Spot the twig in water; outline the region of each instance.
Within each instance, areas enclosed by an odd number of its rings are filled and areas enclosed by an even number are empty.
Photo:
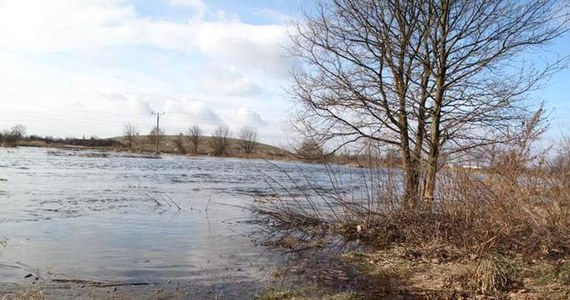
[[[181,208],[171,197],[166,194],[164,194],[164,197],[171,203],[175,205],[173,206],[176,206],[179,212],[180,210],[181,212]]]
[[[88,280],[78,279],[72,279],[60,278],[58,279],[52,279],[52,282],[61,283],[83,284],[98,287],[108,287],[131,286],[138,286],[151,285],[151,283],[143,282],[135,282],[131,283],[125,282],[126,283],[114,282],[104,282]]]
[[[149,300],[156,296],[157,296],[164,291],[164,288],[171,283],[171,280],[168,280],[165,284],[160,287],[155,293],[151,295],[148,299]]]
[[[151,196],[147,193],[143,194],[149,199],[152,201],[154,201],[158,207],[162,206],[162,203],[161,203],[155,198]]]
[[[153,197],[147,193],[143,194],[149,199],[155,203],[157,207],[162,207],[160,206],[168,205],[168,207],[176,207],[179,211],[183,210],[181,208],[171,197],[164,193],[158,193],[156,197]],[[162,202],[157,199],[159,196],[162,200]]]
[[[208,212],[209,205],[212,199],[212,194],[210,194],[210,196],[208,200],[207,204],[205,208],[205,211]]]

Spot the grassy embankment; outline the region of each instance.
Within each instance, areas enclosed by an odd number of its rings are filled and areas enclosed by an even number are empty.
[[[289,152],[283,149],[263,143],[256,143],[252,154],[245,154],[240,148],[240,140],[231,138],[228,142],[228,148],[224,156],[237,157],[262,158],[279,159],[286,159],[292,155]],[[164,136],[161,140],[159,146],[160,152],[175,154],[202,155],[211,155],[215,152],[212,146],[214,138],[206,136],[201,137],[201,142],[197,153],[192,153],[191,146],[186,141],[182,140],[182,147],[180,147],[179,136]],[[137,136],[130,151],[141,153],[150,153],[154,152],[156,148],[155,144],[149,142],[148,136]],[[119,142],[124,145],[128,145],[124,136],[111,139]],[[128,150],[126,147],[124,150]]]
[[[137,136],[131,148],[127,148],[127,140],[123,137],[118,137],[106,139],[54,139],[50,140],[42,139],[21,139],[8,146],[35,147],[50,147],[59,148],[69,146],[83,147],[89,149],[118,152],[122,152],[129,151],[135,153],[155,153],[157,147],[149,140],[148,136]],[[256,143],[253,153],[247,154],[240,149],[240,140],[236,139],[230,139],[227,151],[223,156],[232,157],[268,159],[292,160],[296,157],[288,151],[280,148],[262,143]],[[202,141],[199,148],[198,153],[192,153],[187,142],[184,141],[181,149],[178,136],[164,136],[159,143],[159,149],[160,153],[191,155],[212,155],[214,151],[212,145],[212,137],[201,137]]]
[[[221,156],[229,157],[294,161],[299,161],[311,163],[329,163],[334,164],[349,165],[357,167],[368,167],[380,165],[394,167],[396,164],[393,158],[384,158],[380,157],[370,158],[370,156],[359,154],[354,155],[340,154],[332,154],[325,157],[316,157],[312,155],[306,155],[267,144],[256,142],[252,153],[244,153],[240,146],[243,141],[238,139],[231,138],[226,153]],[[0,145],[10,147],[41,147],[64,148],[70,146],[81,148],[104,151],[121,152],[129,152],[141,154],[154,154],[156,151],[156,145],[150,141],[149,136],[137,136],[129,150],[127,139],[124,137],[117,137],[106,139],[98,139],[94,138],[84,139],[77,139],[73,138],[63,139],[29,138],[20,139],[9,145]],[[159,143],[159,151],[162,153],[197,156],[206,155],[214,155],[213,138],[206,136],[201,137],[201,143],[197,153],[193,153],[191,145],[183,137],[182,142],[182,147],[180,147],[180,137],[175,135],[164,136]]]

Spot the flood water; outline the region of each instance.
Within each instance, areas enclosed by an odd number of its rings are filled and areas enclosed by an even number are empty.
[[[45,148],[0,149],[0,282],[20,282],[29,273],[44,278],[58,278],[100,281],[160,283],[169,280],[201,281],[236,280],[260,282],[285,259],[283,253],[256,245],[252,240],[257,228],[248,222],[254,217],[248,209],[256,197],[282,193],[297,186],[302,190],[331,189],[327,168],[321,165],[224,158],[167,156],[157,159],[125,157],[113,153],[107,157],[89,157],[81,152],[63,152],[51,153]],[[340,180],[350,181],[353,172],[345,167],[336,167],[342,175]],[[275,179],[270,189],[267,183],[268,178]]]

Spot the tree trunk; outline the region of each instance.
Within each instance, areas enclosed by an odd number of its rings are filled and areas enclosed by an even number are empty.
[[[419,167],[418,160],[413,158],[410,153],[408,140],[406,134],[406,138],[402,140],[401,146],[402,160],[402,164],[404,175],[404,189],[403,210],[413,210],[417,209],[420,201],[419,194],[419,188],[420,184],[419,177]]]
[[[445,80],[447,76],[447,45],[450,5],[449,0],[441,0],[441,16],[439,20],[440,36],[434,35],[438,56],[437,69],[435,73],[436,85],[435,95],[433,103],[432,122],[430,130],[429,144],[430,150],[428,157],[428,162],[423,196],[424,206],[424,210],[431,211],[433,203],[436,186],[436,177],[438,170],[438,166],[440,153],[441,139],[441,118],[444,96],[445,98]]]
[[[436,186],[436,177],[439,167],[440,146],[441,134],[440,124],[441,120],[441,106],[437,99],[443,99],[443,90],[437,92],[434,110],[433,121],[430,133],[430,151],[428,155],[428,159],[423,198],[424,205],[423,209],[427,211],[431,211],[433,203]],[[438,87],[442,81],[438,79]]]
[[[423,198],[424,203],[424,207],[423,209],[427,211],[431,211],[436,187],[436,178],[438,166],[436,165],[438,164],[437,159],[430,155],[428,162]]]

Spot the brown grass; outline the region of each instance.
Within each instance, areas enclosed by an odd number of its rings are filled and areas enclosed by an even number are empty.
[[[327,234],[340,236],[347,240],[356,240],[389,255],[381,264],[365,262],[370,276],[399,279],[397,289],[413,287],[436,294],[447,291],[453,300],[457,292],[462,295],[491,295],[501,298],[520,290],[531,289],[541,298],[563,299],[570,295],[569,283],[570,273],[570,175],[569,169],[551,167],[547,164],[536,165],[533,169],[522,167],[520,163],[503,162],[499,168],[480,171],[461,169],[445,169],[440,172],[438,200],[431,211],[407,211],[400,209],[398,189],[392,176],[373,176],[367,184],[374,187],[375,192],[362,202],[347,198],[341,194],[310,196],[305,194],[267,199],[258,202],[254,210],[271,224],[278,237],[313,239]],[[396,258],[392,249],[402,249]]]
[[[326,232],[339,234],[348,239],[359,239],[377,247],[386,247],[397,244],[401,244],[416,247],[438,244],[465,255],[483,256],[488,253],[524,254],[529,257],[554,258],[568,257],[570,250],[570,187],[562,186],[562,181],[545,174],[540,177],[528,178],[524,184],[520,178],[515,182],[495,174],[484,174],[455,170],[444,172],[441,178],[442,186],[439,203],[429,212],[401,210],[395,206],[385,206],[369,211],[366,205],[359,205],[341,198],[321,201],[320,206],[313,199],[267,199],[259,206],[255,208],[257,212],[270,219],[275,227],[280,230],[297,230],[306,233],[319,233]]]
[[[41,290],[31,289],[27,290],[21,290],[16,292],[16,293],[4,295],[1,299],[4,300],[45,300],[46,298],[44,294]]]

